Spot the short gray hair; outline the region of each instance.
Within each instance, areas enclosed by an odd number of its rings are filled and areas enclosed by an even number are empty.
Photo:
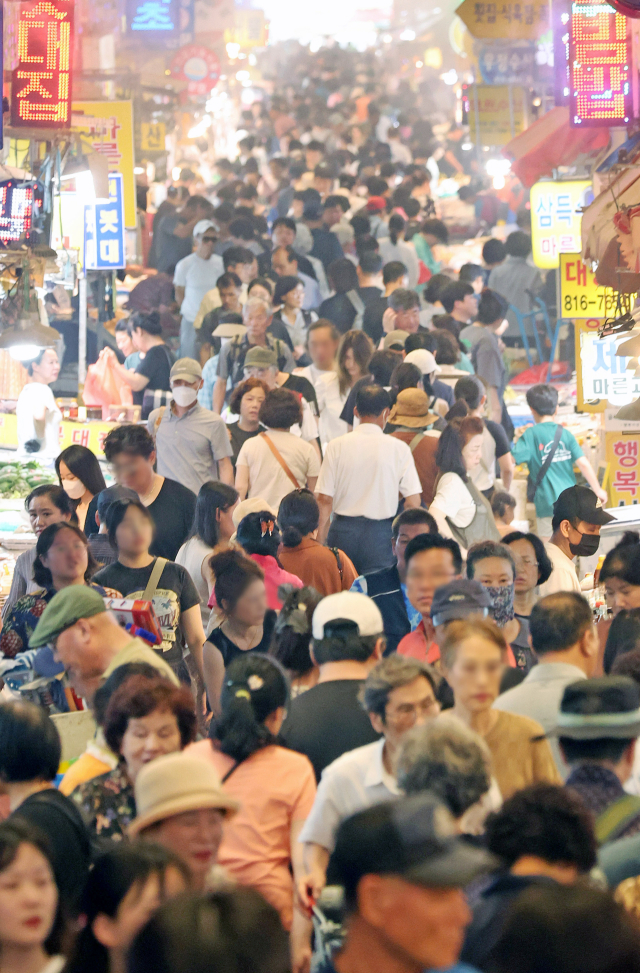
[[[366,711],[377,715],[384,720],[388,700],[389,696],[394,689],[409,684],[421,676],[427,679],[435,693],[437,688],[438,680],[432,669],[426,664],[418,660],[401,656],[393,653],[379,662],[368,675],[360,694],[360,701]]]
[[[273,314],[272,310],[266,301],[258,297],[249,297],[249,298],[244,305],[243,310],[243,318],[246,318],[251,311],[261,310],[267,318]]]
[[[480,736],[454,718],[445,716],[412,729],[403,740],[398,761],[397,773],[399,785],[406,794],[414,794],[429,790],[444,802],[455,818],[459,818],[489,790],[491,783],[490,754],[486,745]]]

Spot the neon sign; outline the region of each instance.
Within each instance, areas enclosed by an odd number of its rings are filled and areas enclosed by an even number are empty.
[[[12,74],[11,118],[13,126],[49,128],[69,127],[71,115],[71,56],[73,40],[73,17],[74,9],[72,0],[32,0],[22,5],[18,27],[18,63]]]
[[[127,0],[129,31],[139,35],[141,34],[152,39],[178,36],[180,14],[178,0]]]
[[[32,227],[34,192],[32,185],[22,185],[10,180],[0,184],[0,240],[4,243],[20,241],[24,234],[28,234]]]
[[[572,0],[569,28],[569,99],[570,121],[573,126],[596,127],[628,123],[633,114],[631,34],[626,17],[602,0]]]

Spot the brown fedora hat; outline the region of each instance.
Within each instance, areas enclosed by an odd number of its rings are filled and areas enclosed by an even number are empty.
[[[438,420],[439,416],[429,411],[429,399],[425,392],[416,388],[409,388],[399,392],[395,404],[391,410],[388,421],[392,424],[409,427],[423,428],[432,424]]]

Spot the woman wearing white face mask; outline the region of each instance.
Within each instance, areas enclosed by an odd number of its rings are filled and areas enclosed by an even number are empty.
[[[107,487],[97,458],[90,449],[80,445],[70,445],[59,454],[55,462],[55,468],[61,486],[74,505],[79,527],[84,530],[85,534],[97,533],[99,528],[96,519],[98,494]]]
[[[214,479],[233,486],[232,450],[225,424],[219,415],[201,406],[198,402],[198,393],[203,384],[201,365],[194,359],[183,357],[172,366],[170,376],[172,400],[169,406],[164,406],[151,412],[146,426],[156,442],[158,474],[178,481],[197,495],[202,485]]]

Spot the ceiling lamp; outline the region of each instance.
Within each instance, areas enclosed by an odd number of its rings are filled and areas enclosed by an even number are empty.
[[[32,313],[27,312],[21,317],[16,325],[4,329],[0,334],[0,349],[9,351],[12,357],[20,361],[29,361],[37,357],[43,349],[54,346],[61,336],[58,331],[42,324],[36,311]]]

